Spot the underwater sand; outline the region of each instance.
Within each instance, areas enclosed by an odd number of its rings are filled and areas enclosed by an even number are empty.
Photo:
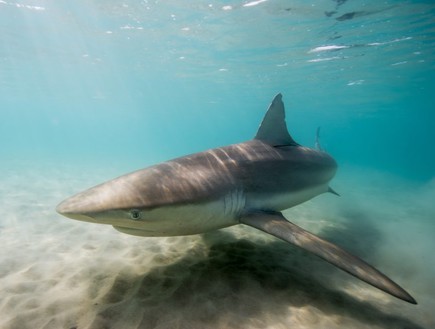
[[[3,163],[0,178],[0,329],[76,328],[275,328],[435,328],[435,267],[434,216],[435,182],[416,183],[364,168],[342,168],[332,185],[342,196],[325,195],[285,212],[287,218],[312,231],[343,246],[371,263],[405,288],[419,302],[417,306],[400,301],[352,277],[319,259],[286,243],[248,227],[238,226],[203,235],[165,238],[142,238],[125,235],[108,226],[80,222],[63,218],[54,211],[56,204],[67,196],[125,172],[114,169],[53,164]]]

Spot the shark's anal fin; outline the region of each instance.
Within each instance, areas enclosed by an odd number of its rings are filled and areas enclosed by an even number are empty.
[[[410,295],[402,288],[379,271],[359,258],[349,253],[336,245],[317,236],[286,220],[280,212],[265,212],[259,211],[246,214],[240,218],[240,222],[258,229],[275,236],[285,241],[293,244],[315,254],[330,263],[373,286],[398,298],[413,304],[417,304],[414,298]]]
[[[293,139],[288,132],[285,120],[285,112],[284,105],[282,101],[282,96],[283,95],[279,94],[275,96],[266,113],[255,137],[255,139],[261,140],[274,146],[285,146],[298,145]]]

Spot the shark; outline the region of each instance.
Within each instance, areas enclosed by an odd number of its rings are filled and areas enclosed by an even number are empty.
[[[254,138],[245,142],[212,149],[174,159],[118,177],[72,196],[60,203],[56,209],[59,214],[80,221],[110,225],[120,232],[136,236],[147,237],[177,236],[199,234],[239,224],[243,224],[265,232],[314,254],[359,279],[389,294],[412,304],[417,304],[416,300],[401,287],[381,272],[358,257],[289,221],[283,216],[282,211],[295,206],[326,192],[337,194],[328,184],[337,172],[337,164],[333,157],[320,148],[309,148],[296,143],[287,129],[284,104],[280,93],[274,98],[267,111]]]

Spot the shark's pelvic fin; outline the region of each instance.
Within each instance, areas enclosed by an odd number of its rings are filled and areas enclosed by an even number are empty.
[[[328,188],[328,192],[333,194],[337,196],[340,196],[340,194],[338,193],[329,186]]]
[[[405,290],[376,269],[359,258],[351,254],[337,246],[313,234],[286,220],[280,212],[265,212],[259,211],[249,213],[240,218],[240,222],[258,229],[275,236],[285,241],[293,244],[315,254],[330,263],[336,266],[354,276],[398,298],[413,304],[417,304],[414,298],[408,294]]]
[[[298,145],[293,139],[288,132],[285,120],[285,112],[284,105],[282,101],[282,95],[278,93],[274,98],[265,115],[257,133],[255,139],[261,140],[266,142],[274,146]]]

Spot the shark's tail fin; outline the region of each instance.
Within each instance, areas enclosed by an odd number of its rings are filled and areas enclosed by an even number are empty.
[[[328,192],[333,194],[337,196],[340,196],[340,194],[335,191],[335,190],[330,187],[328,187]]]

